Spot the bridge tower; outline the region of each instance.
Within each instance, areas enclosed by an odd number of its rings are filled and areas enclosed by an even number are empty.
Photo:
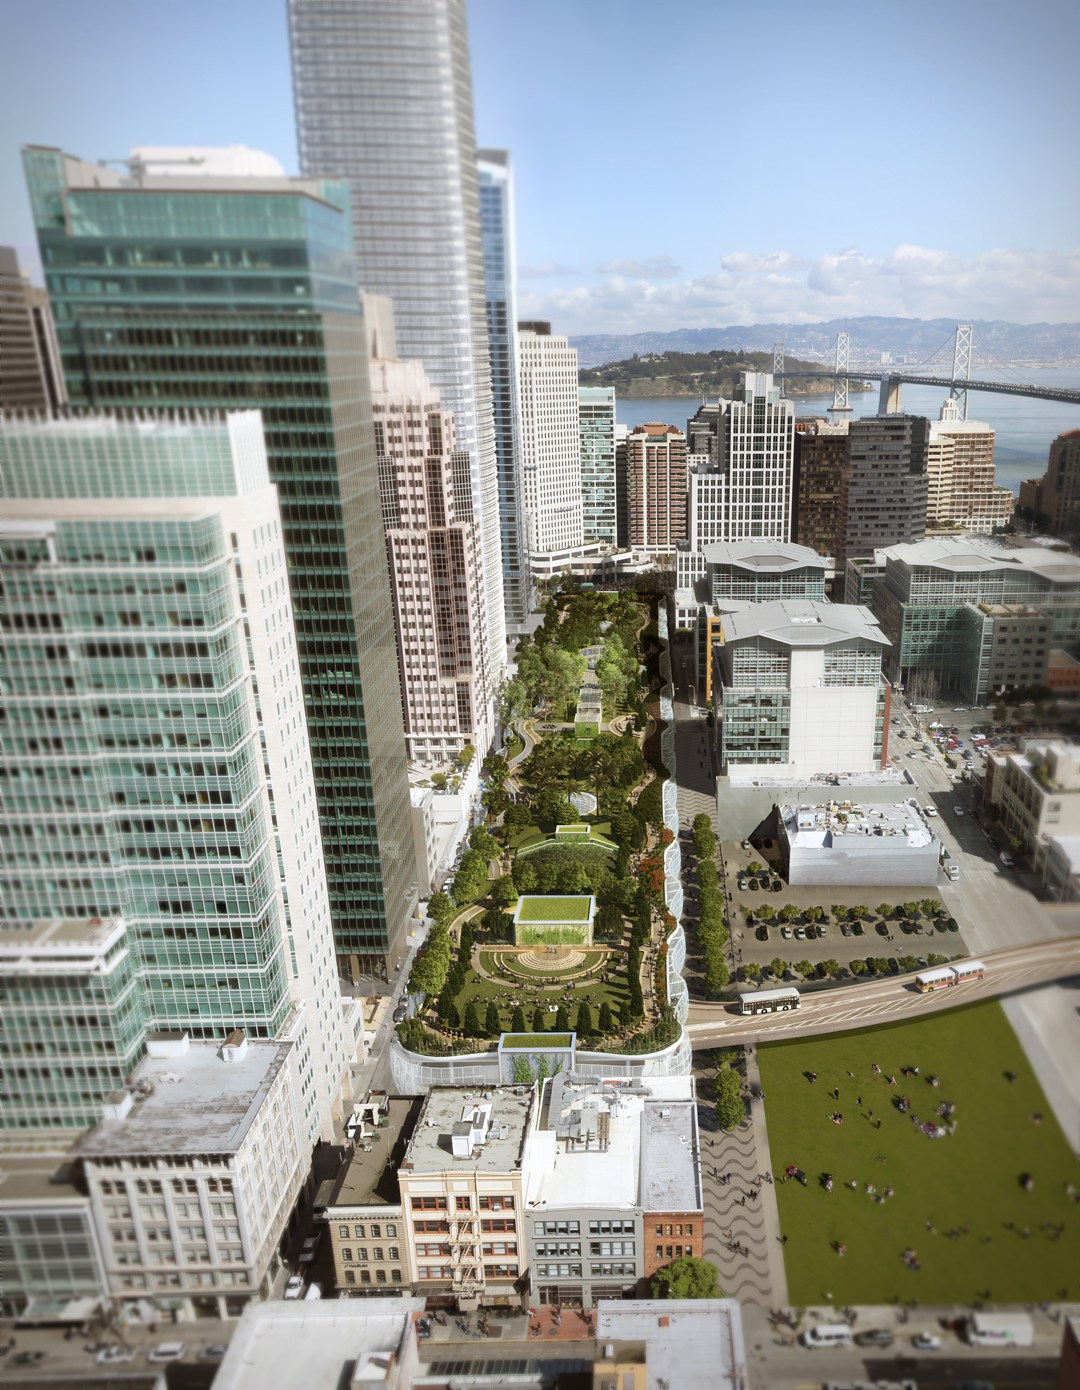
[[[958,324],[956,328],[952,377],[950,396],[957,402],[960,418],[967,420],[968,391],[965,383],[970,380],[973,349],[973,326],[969,324]]]
[[[901,393],[902,379],[894,375],[883,374],[880,381],[878,415],[884,415],[901,413],[902,409]]]
[[[772,351],[773,353],[773,373],[775,378],[782,379],[784,371],[785,357],[785,351],[783,342],[774,342]]]
[[[848,399],[848,375],[850,348],[850,336],[845,330],[837,333],[835,356],[834,395],[830,413],[839,412],[850,412],[851,408]]]

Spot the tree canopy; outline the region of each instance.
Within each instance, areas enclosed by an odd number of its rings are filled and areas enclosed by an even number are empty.
[[[652,1296],[657,1299],[711,1299],[723,1297],[716,1268],[710,1261],[692,1256],[682,1256],[657,1270],[652,1277]]]

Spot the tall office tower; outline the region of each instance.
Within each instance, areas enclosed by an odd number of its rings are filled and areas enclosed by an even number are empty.
[[[523,478],[516,328],[516,271],[514,225],[513,181],[509,153],[501,150],[480,150],[476,156],[488,339],[490,356],[496,457],[498,469],[504,603],[507,628],[520,632],[532,608],[532,590],[523,511]]]
[[[930,422],[923,418],[895,413],[851,421],[848,435],[850,467],[848,486],[844,552],[847,558],[871,556],[876,548],[920,540],[925,536],[928,486],[927,474]]]
[[[504,674],[506,655],[499,486],[493,419],[491,367],[487,337],[471,80],[464,0],[289,0],[288,12],[301,173],[346,178],[351,186],[358,278],[361,289],[393,298],[400,355],[422,362],[445,407],[454,413],[458,446],[470,454],[474,514],[481,528],[486,619],[496,689]]]
[[[691,529],[697,545],[754,538],[785,541],[790,538],[794,455],[794,420],[792,403],[782,398],[771,374],[744,372],[739,400],[702,406],[688,425],[695,464],[690,476]]]
[[[583,535],[586,542],[602,542],[615,546],[617,539],[615,457],[615,395],[613,387],[579,387],[579,406]]]
[[[804,418],[795,422],[795,467],[793,532],[795,541],[835,560],[837,570],[843,571],[849,465],[848,450],[848,421],[832,422],[818,418]]]
[[[686,437],[676,426],[659,423],[637,425],[627,433],[625,474],[626,482],[627,536],[629,545],[659,552],[674,551],[678,543],[687,539],[687,486]]]
[[[581,446],[578,403],[578,358],[565,337],[551,335],[548,322],[519,323],[517,335],[520,372],[524,506],[528,550],[531,554],[548,556],[582,546],[582,501]]]
[[[942,405],[938,421],[931,422],[928,450],[928,482],[927,527],[957,526],[969,531],[986,534],[1005,527],[1011,519],[1016,499],[1010,489],[996,486],[994,462],[995,430],[985,422],[962,419],[955,400],[947,399]]]
[[[66,399],[51,311],[45,291],[31,285],[20,272],[15,249],[0,245],[0,412],[15,409],[57,409]]]
[[[409,761],[437,766],[456,756],[468,744],[485,751],[491,743],[493,694],[481,581],[479,529],[473,516],[468,454],[455,448],[454,416],[443,407],[420,362],[396,361],[392,304],[385,297],[363,295],[364,314],[371,332],[371,380],[382,511],[389,565]]]
[[[1080,533],[1080,430],[1072,430],[1061,434],[1051,443],[1047,471],[1041,478],[1027,480],[1021,484],[1019,504],[1030,510],[1035,521],[1055,535],[1070,535]]]
[[[216,1040],[238,1026],[258,1038],[296,1037],[310,1138],[332,1139],[350,1061],[334,956],[332,928],[279,507],[269,476],[260,415],[247,411],[213,419],[15,419],[0,426],[0,463],[4,475],[5,695],[7,714],[2,895],[6,945],[22,931],[28,957],[49,955],[37,924],[74,918],[74,928],[122,918],[137,958],[147,1025]],[[88,1041],[117,1023],[71,1019]],[[62,989],[42,1013],[56,1016],[67,1002]],[[114,942],[81,942],[102,956]]]
[[[340,974],[383,973],[403,957],[406,926],[415,900],[415,870],[396,651],[378,490],[364,329],[352,260],[347,188],[342,181],[123,175],[45,148],[25,151],[28,181],[69,392],[74,404],[117,409],[152,407],[258,408],[262,411],[271,477],[279,492]]]

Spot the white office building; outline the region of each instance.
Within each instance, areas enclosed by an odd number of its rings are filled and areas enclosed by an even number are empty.
[[[549,323],[533,323],[518,326],[523,457],[524,510],[529,553],[544,556],[580,548],[583,542],[582,475],[577,354],[565,337],[551,336]]]
[[[190,1043],[186,1033],[151,1034],[146,1058],[132,1077],[132,1087],[109,1098],[102,1119],[72,1150],[81,1161],[111,1296],[118,1305],[145,1300],[186,1315],[238,1316],[251,1298],[266,1298],[282,1264],[277,1250],[311,1163],[293,1043],[251,1043],[239,1029],[219,1044]]]
[[[750,603],[721,617],[722,637],[714,648],[713,700],[722,769],[731,778],[799,781],[823,775],[868,772],[884,766],[884,727],[888,688],[881,674],[881,653],[889,644],[868,608],[805,600],[786,600],[768,603]]]

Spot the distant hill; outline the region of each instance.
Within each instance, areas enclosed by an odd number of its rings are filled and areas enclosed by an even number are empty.
[[[773,366],[772,352],[740,352],[713,350],[706,352],[668,352],[639,354],[622,361],[579,370],[579,383],[584,386],[611,386],[623,398],[692,397],[708,396],[733,398],[743,371],[770,372]],[[820,378],[803,379],[787,376],[784,380],[784,395],[820,394],[824,388]],[[820,364],[789,357],[785,359],[787,370],[803,367],[812,371],[820,369]],[[859,389],[859,383],[852,383],[853,389]]]
[[[944,348],[951,364],[951,343],[957,321],[940,317],[932,320],[867,316],[809,324],[772,323],[619,335],[587,335],[569,339],[583,368],[628,360],[637,355],[671,352],[698,353],[720,350],[739,352],[770,352],[775,341],[783,342],[787,355],[819,363],[832,363],[837,332],[846,331],[851,335],[851,363],[869,366],[878,362],[883,351],[919,364]],[[1067,365],[1080,362],[1080,323],[1023,325],[997,320],[973,322],[976,363],[985,364],[988,355],[1004,365]]]

